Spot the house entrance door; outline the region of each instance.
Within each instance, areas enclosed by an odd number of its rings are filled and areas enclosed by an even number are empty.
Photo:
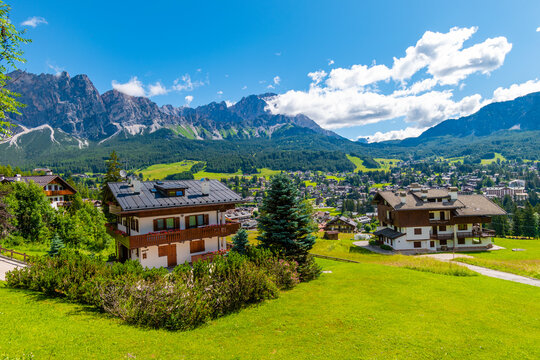
[[[172,267],[177,265],[177,259],[176,244],[170,244],[168,247],[168,255],[167,253],[168,261],[168,267]]]

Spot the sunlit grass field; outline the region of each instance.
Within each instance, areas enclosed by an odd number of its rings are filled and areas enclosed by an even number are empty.
[[[540,358],[540,292],[535,287],[479,276],[465,277],[447,276],[370,263],[360,264],[318,260],[324,271],[319,279],[282,293],[278,298],[213,321],[192,331],[176,332],[132,327],[87,307],[27,291],[0,288],[0,311],[4,325],[0,329],[0,355],[9,359],[31,354],[37,359],[327,359],[534,359]]]
[[[361,171],[365,172],[376,171],[389,171],[393,167],[394,167],[402,160],[398,159],[375,158],[373,159],[380,164],[380,168],[366,168],[363,164],[363,160],[355,156],[347,155],[347,157],[356,167],[354,171],[355,172]]]
[[[490,251],[475,253],[467,253],[475,258],[459,258],[458,261],[502,271],[510,272],[516,274],[540,279],[540,240],[520,240],[501,238],[495,238],[495,244],[504,247],[504,250]],[[522,249],[525,251],[512,251],[512,249]]]

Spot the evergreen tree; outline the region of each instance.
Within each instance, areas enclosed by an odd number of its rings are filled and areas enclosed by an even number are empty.
[[[49,252],[48,251],[49,256],[53,256],[57,255],[60,251],[62,249],[65,247],[64,243],[58,235],[56,233],[52,240],[51,245]]]
[[[531,237],[536,237],[536,219],[534,214],[534,210],[530,203],[527,203],[523,212],[522,225],[521,224],[522,229],[522,233],[524,236]]]
[[[10,231],[14,229],[13,225],[11,223],[12,216],[8,209],[7,205],[4,203],[4,199],[7,194],[9,190],[9,186],[0,186],[0,239],[1,239],[8,235]]]
[[[517,236],[521,236],[522,234],[522,226],[521,215],[519,210],[516,206],[512,220],[512,235]]]
[[[315,242],[315,238],[312,234],[313,228],[309,206],[301,201],[298,190],[294,186],[292,180],[285,174],[280,174],[273,177],[269,189],[261,207],[261,212],[258,224],[260,246],[282,254],[288,257],[292,257],[300,263],[305,262],[309,251],[313,246]]]
[[[246,230],[242,228],[232,237],[233,246],[232,250],[241,254],[245,254],[247,247],[249,246],[248,235]]]
[[[120,172],[121,168],[119,159],[115,151],[113,150],[110,155],[108,160],[106,160],[107,170],[101,190],[101,195],[103,206],[104,212],[107,218],[111,221],[113,220],[109,211],[109,207],[108,203],[114,200],[114,197],[107,184],[110,182],[117,182],[121,181]]]

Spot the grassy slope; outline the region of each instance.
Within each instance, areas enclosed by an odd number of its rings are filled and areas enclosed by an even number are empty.
[[[459,261],[485,267],[540,279],[540,240],[517,240],[513,239],[495,238],[495,244],[506,248],[501,250],[477,253],[466,253],[472,255],[475,259],[466,259],[460,258]],[[512,251],[513,248],[525,249],[527,251]]]
[[[13,357],[32,352],[36,358],[58,359],[71,358],[117,359],[128,358],[151,359],[297,359],[402,358],[428,359],[439,358],[462,359],[523,359],[540,357],[540,295],[535,287],[484,277],[451,277],[371,264],[352,264],[320,260],[324,270],[331,271],[317,280],[284,293],[279,298],[214,321],[206,326],[187,332],[172,332],[135,328],[79,305],[70,304],[58,299],[49,299],[32,292],[0,288],[1,317],[8,326],[0,326],[0,354],[7,354]]]
[[[363,160],[357,157],[347,155],[347,157],[356,167],[354,171],[355,172],[361,171],[365,172],[374,171],[389,171],[393,167],[397,165],[401,160],[397,159],[375,158],[374,160],[380,164],[380,168],[366,168],[363,164]]]
[[[497,161],[497,159],[500,159],[500,161],[506,161],[506,159],[503,155],[499,153],[495,153],[495,154],[494,158],[490,159],[483,159],[481,160],[481,164],[486,165],[490,164]]]
[[[198,163],[198,161],[188,160],[182,160],[184,161],[174,163],[166,164],[158,164],[152,165],[146,168],[135,171],[138,173],[142,173],[144,178],[157,179],[162,179],[169,175],[189,171],[194,164]]]
[[[135,171],[138,173],[143,173],[143,178],[158,179],[162,179],[169,175],[189,171],[193,165],[200,161],[184,160],[180,162],[164,164],[155,164],[145,168]],[[212,179],[216,179],[229,178],[237,176],[243,176],[240,170],[235,173],[211,173],[203,170],[194,174],[195,179],[207,178]],[[259,173],[254,175],[259,176],[263,176],[267,178],[273,175],[280,173],[280,171],[263,168],[259,169]],[[246,175],[250,177],[253,175]]]

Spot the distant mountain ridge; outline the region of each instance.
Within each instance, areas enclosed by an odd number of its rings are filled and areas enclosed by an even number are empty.
[[[513,130],[531,131],[540,130],[540,92],[536,92],[508,101],[492,103],[483,107],[474,114],[456,119],[446,120],[433,127],[428,129],[416,138],[411,138],[401,141],[401,145],[411,146],[416,145],[428,140],[445,136],[463,137],[470,136],[482,137],[490,135],[500,131]]]
[[[266,105],[265,98],[274,94],[252,95],[244,98],[230,107],[224,102],[210,104],[194,108],[165,105],[161,107],[146,97],[133,97],[114,90],[100,94],[88,77],[83,74],[72,77],[65,71],[57,75],[45,74],[38,75],[16,70],[9,75],[13,80],[8,89],[21,94],[19,101],[27,106],[21,110],[21,115],[12,115],[10,119],[26,128],[32,128],[48,125],[80,139],[86,139],[94,141],[105,141],[114,136],[151,133],[162,128],[170,129],[178,135],[191,139],[234,139],[269,138],[275,130],[288,126],[293,126],[309,129],[316,133],[339,138],[337,134],[321,128],[314,121],[303,115],[292,116],[272,114],[265,110]]]

